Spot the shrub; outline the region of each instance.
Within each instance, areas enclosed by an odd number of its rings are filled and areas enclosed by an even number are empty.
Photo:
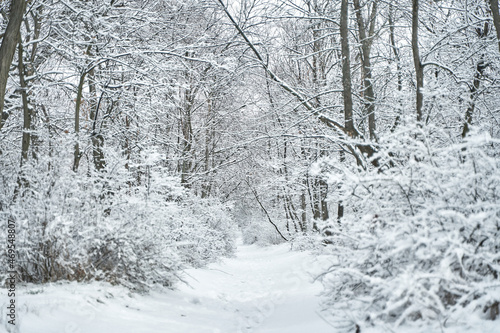
[[[336,199],[342,199],[350,209],[339,227],[335,222],[330,225],[329,249],[338,261],[322,276],[328,298],[325,305],[337,316],[360,325],[392,326],[396,327],[402,324],[422,324],[462,322],[462,313],[475,311],[494,320],[498,315],[498,303],[500,299],[500,162],[498,156],[498,141],[484,134],[473,133],[462,143],[445,142],[432,137],[441,134],[437,129],[428,127],[397,133],[381,142],[380,168],[357,172],[336,169],[333,179],[341,179],[341,195]]]
[[[217,201],[198,198],[181,186],[176,178],[166,176],[161,168],[150,168],[151,181],[146,185],[129,187],[130,180],[127,171],[89,175],[76,174],[63,166],[55,166],[45,172],[43,162],[35,166],[25,166],[23,182],[30,185],[22,189],[1,213],[4,221],[10,218],[16,222],[17,265],[20,281],[38,283],[61,280],[103,280],[140,290],[146,290],[153,284],[172,285],[177,279],[178,271],[189,265],[199,266],[214,260],[220,256],[229,255],[233,252],[232,221],[230,207]],[[5,240],[6,228],[1,228],[0,237]],[[3,192],[4,203],[8,196]]]

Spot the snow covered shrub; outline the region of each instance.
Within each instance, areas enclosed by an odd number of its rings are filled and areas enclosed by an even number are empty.
[[[36,166],[25,166],[23,182],[30,185],[20,187],[20,191],[1,213],[4,221],[10,218],[16,222],[17,267],[21,281],[39,283],[61,280],[102,280],[125,285],[133,289],[146,290],[153,284],[172,285],[177,279],[177,272],[187,265],[199,266],[213,260],[222,255],[229,255],[233,252],[232,218],[228,207],[214,200],[199,199],[180,185],[178,179],[168,176],[161,167],[149,167],[148,180],[143,186],[129,186],[131,180],[127,170],[121,169],[99,174],[77,174],[65,165],[57,165],[47,168],[47,164],[40,163]],[[1,228],[0,237],[5,240],[6,228]],[[3,193],[4,202],[9,196]],[[5,271],[0,278],[5,278]]]
[[[173,221],[169,218],[177,208],[175,203],[162,202],[153,195],[145,196],[132,196],[125,191],[121,191],[114,195],[101,225],[94,225],[90,231],[94,236],[89,239],[86,248],[92,268],[96,270],[96,278],[101,274],[105,280],[133,287],[146,288],[153,283],[157,283],[168,286],[177,280],[176,273],[183,265],[178,253],[175,242],[169,239],[169,235],[175,228]]]
[[[293,250],[302,251],[315,251],[320,250],[324,247],[323,238],[319,235],[311,234],[313,235],[299,235],[292,240],[291,241],[291,245]]]
[[[357,172],[337,168],[331,178],[341,186],[340,197],[348,210],[340,225],[332,223],[329,249],[337,261],[323,276],[327,299],[326,306],[337,316],[361,326],[396,327],[402,324],[415,325],[467,325],[465,313],[475,312],[485,319],[497,319],[500,298],[500,172],[499,141],[481,133],[471,133],[464,142],[454,143],[436,128],[428,127],[397,133],[381,141],[380,168]]]
[[[208,263],[222,256],[228,256],[234,253],[235,247],[234,240],[235,226],[231,211],[231,206],[227,204],[223,204],[214,199],[201,199],[194,197],[186,197],[181,203],[177,213],[177,227],[169,236],[170,240],[176,242],[181,257],[183,261],[193,266],[198,267]]]

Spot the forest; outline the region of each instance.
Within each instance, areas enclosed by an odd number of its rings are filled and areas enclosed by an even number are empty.
[[[355,328],[382,325],[394,333],[400,325],[455,322],[476,312],[484,321],[500,319],[500,14],[497,0],[7,0],[0,2],[0,244],[2,261],[0,279],[5,285],[9,259],[14,258],[18,283],[45,284],[60,281],[104,281],[143,293],[158,285],[176,288],[186,267],[199,267],[234,254],[237,236],[246,244],[265,246],[286,243],[295,251],[315,251],[330,256],[332,264],[315,277],[323,284],[323,307],[343,321],[353,322]]]

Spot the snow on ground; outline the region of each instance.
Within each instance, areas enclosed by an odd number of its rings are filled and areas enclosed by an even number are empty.
[[[142,333],[169,332],[176,333],[238,333],[242,332],[271,333],[275,332],[292,333],[314,332],[319,333],[335,331],[319,312],[319,297],[322,287],[319,282],[313,283],[310,272],[320,272],[321,264],[314,256],[305,252],[290,251],[287,244],[268,247],[239,244],[235,257],[226,259],[202,269],[188,269],[183,276],[187,284],[179,283],[175,291],[165,289],[153,291],[146,295],[132,294],[125,288],[97,282],[89,284],[67,283],[38,286],[31,285],[19,289],[17,314],[20,321],[16,326],[19,333],[50,333],[57,332],[70,333],[127,332]],[[2,295],[2,306],[0,324],[0,332],[5,332],[5,321],[6,295]]]

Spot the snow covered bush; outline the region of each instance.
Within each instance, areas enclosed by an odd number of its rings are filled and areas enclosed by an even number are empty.
[[[169,240],[176,243],[180,251],[180,255],[184,262],[188,263],[193,266],[198,267],[210,262],[219,257],[230,255],[234,252],[235,248],[234,240],[235,228],[231,211],[231,206],[227,204],[223,204],[213,199],[201,199],[194,197],[186,197],[177,209],[177,219],[176,223],[177,227],[169,235]]]
[[[331,181],[342,187],[336,199],[342,199],[349,211],[339,225],[332,222],[330,226],[329,249],[337,262],[322,276],[327,298],[326,306],[337,316],[362,327],[376,326],[392,329],[402,324],[413,325],[466,325],[472,311],[484,319],[498,319],[500,296],[500,160],[498,155],[500,141],[492,138],[487,133],[473,132],[463,141],[445,140],[446,136],[440,129],[429,126],[422,129],[417,127],[400,132],[381,140],[381,148],[378,156],[381,167],[354,172],[332,166]]]
[[[130,187],[130,174],[123,167],[101,174],[77,174],[65,165],[48,165],[40,162],[35,166],[25,165],[22,182],[29,183],[29,187],[20,186],[18,193],[10,196],[7,190],[1,194],[6,208],[0,212],[3,221],[10,219],[16,222],[17,267],[20,280],[25,282],[42,283],[60,280],[103,280],[140,290],[146,290],[153,284],[172,285],[178,278],[178,271],[189,265],[200,266],[221,256],[230,255],[233,250],[233,222],[229,207],[213,199],[200,199],[180,185],[178,179],[170,176],[159,166],[149,166],[147,174],[148,180],[141,186]],[[0,237],[6,240],[6,228],[1,228]],[[10,179],[11,190],[16,187],[16,179]],[[1,271],[1,279],[5,279],[5,271]],[[10,183],[4,178],[4,184]]]
[[[321,252],[324,245],[323,241],[324,241],[323,237],[319,234],[313,234],[309,235],[300,235],[291,240],[291,249],[299,251],[308,251]]]

